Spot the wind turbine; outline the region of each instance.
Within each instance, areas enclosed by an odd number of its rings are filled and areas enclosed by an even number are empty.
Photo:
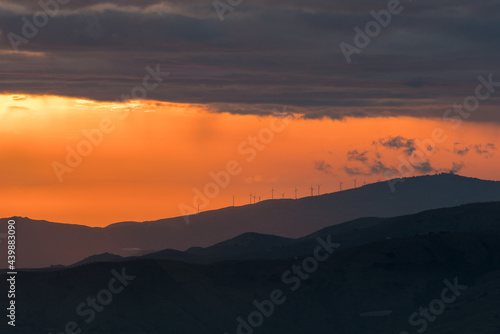
[[[341,190],[342,192],[342,188],[343,182],[339,181],[340,192]]]
[[[250,198],[250,204],[252,204],[252,194],[249,194]]]
[[[254,200],[254,205],[256,202],[256,195],[253,196]]]
[[[272,199],[274,199],[274,191],[275,191],[273,187],[272,189]]]
[[[261,200],[261,196],[258,196],[259,200],[260,203]]]
[[[313,192],[314,188],[313,189],[312,184],[310,189],[311,191],[311,196],[313,196]]]
[[[320,194],[320,186],[322,185],[319,184],[317,185],[318,189],[318,197]]]
[[[354,188],[356,188],[357,180],[358,179],[354,179]]]
[[[284,197],[285,193],[282,193],[282,199],[284,199]]]
[[[235,205],[235,197],[233,194],[233,208]]]
[[[297,199],[297,187],[295,187],[295,199]]]

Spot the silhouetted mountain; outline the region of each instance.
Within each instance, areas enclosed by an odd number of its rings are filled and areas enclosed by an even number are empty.
[[[390,218],[363,218],[325,228],[302,238],[292,239],[254,233],[247,233],[237,237],[206,248],[191,248],[184,252],[175,251],[169,249],[141,256],[140,259],[161,259],[203,264],[234,260],[258,260],[283,259],[307,255],[317,242],[317,237],[326,238],[329,234],[341,245],[339,249],[351,248],[389,239],[446,232],[470,232],[493,231],[500,229],[500,202],[470,204],[452,208],[438,209],[426,211],[417,214]]]
[[[246,233],[236,237],[208,247],[194,247],[184,251],[168,249],[143,255],[126,258],[107,253],[89,257],[75,264],[79,265],[97,262],[113,262],[134,259],[158,259],[180,261],[189,263],[206,264],[232,260],[281,259],[307,255],[316,242],[317,237],[333,236],[337,242],[341,244],[342,249],[355,247],[382,240],[444,232],[474,232],[496,230],[500,228],[500,201],[490,203],[479,203],[464,205],[458,207],[430,210],[415,214],[391,218],[361,218],[348,222],[328,227],[301,238],[293,239],[255,233]]]
[[[393,238],[398,238],[446,232],[473,232],[496,231],[500,229],[500,202],[480,203],[465,205],[457,207],[431,210],[412,215],[389,218],[363,218],[325,228],[302,238],[292,239],[254,233],[247,233],[231,239],[206,248],[198,247],[189,249],[185,252],[169,249],[140,256],[125,258],[108,253],[89,257],[73,266],[98,262],[112,262],[141,259],[157,259],[179,261],[198,264],[207,264],[225,261],[238,260],[271,260],[292,258],[298,256],[307,256],[317,242],[317,237],[325,238],[330,235],[341,245],[338,249],[347,249]]]
[[[108,252],[122,256],[128,256],[167,249],[184,250],[193,247],[206,247],[248,232],[268,234],[291,238],[298,238],[328,226],[363,217],[393,217],[441,207],[449,207],[467,203],[500,201],[500,182],[486,181],[449,174],[440,175],[409,178],[396,185],[396,192],[392,192],[386,182],[377,183],[358,188],[335,193],[293,200],[268,200],[256,204],[204,212],[189,217],[189,224],[181,217],[141,223],[129,222],[113,224],[105,228],[94,228],[83,226],[51,223],[44,221],[35,221],[25,218],[17,218],[17,233],[23,237],[18,240],[18,267],[47,267],[53,264],[69,265],[89,256]],[[1,219],[0,224],[6,223],[8,219]]]
[[[205,265],[198,265],[166,260],[137,260],[114,263],[96,263],[60,271],[42,272],[20,272],[17,279],[18,291],[16,298],[19,309],[15,333],[62,332],[70,321],[74,321],[84,333],[95,334],[112,333],[237,334],[238,317],[260,325],[251,333],[274,334],[301,334],[305,333],[326,334],[368,334],[414,332],[425,324],[425,333],[451,333],[458,334],[481,333],[497,334],[500,327],[500,234],[494,223],[494,230],[477,232],[443,232],[418,236],[385,240],[357,247],[335,251],[329,258],[320,263],[301,280],[297,274],[290,276],[293,265],[305,268],[304,257],[281,260],[237,261]],[[269,300],[277,289],[281,290],[280,304],[260,320],[256,312],[265,300]],[[123,281],[126,286],[110,298],[103,291],[120,287],[115,274],[131,276]],[[417,314],[426,309],[440,312],[427,320]],[[98,311],[91,312],[88,297],[106,302],[97,304]],[[450,226],[454,224],[453,218],[443,224]],[[316,244],[309,251],[309,256],[313,255]],[[410,323],[409,318],[416,313],[417,317]],[[0,280],[5,282],[5,276],[0,274]]]

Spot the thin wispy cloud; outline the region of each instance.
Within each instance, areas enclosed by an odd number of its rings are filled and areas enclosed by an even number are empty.
[[[333,167],[328,163],[323,160],[316,160],[318,161],[314,161],[314,169],[317,171],[319,171],[329,175],[332,175],[333,173]]]

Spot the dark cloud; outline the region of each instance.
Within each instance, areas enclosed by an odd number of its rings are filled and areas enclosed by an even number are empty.
[[[456,174],[460,172],[465,166],[466,165],[462,162],[459,163],[453,162],[453,165],[451,169],[450,168],[450,173]]]
[[[416,164],[412,164],[413,167],[418,173],[423,174],[428,174],[434,172],[439,172],[439,170],[434,168],[429,161],[425,161],[427,162],[424,162]]]
[[[355,163],[357,162],[362,164],[362,166],[345,166],[344,169],[345,172],[350,175],[358,175],[371,176],[376,175],[380,176],[385,175],[388,173],[393,174],[397,173],[397,168],[393,166],[389,166],[381,161],[382,155],[378,152],[370,152],[365,150],[363,151],[355,149],[347,152],[347,161]]]
[[[496,148],[495,144],[489,144],[485,145],[474,145],[473,147],[478,154],[486,154],[490,155],[492,152],[496,150]]]
[[[323,160],[319,160],[314,162],[314,169],[318,171],[322,172],[329,175],[333,175],[332,170],[333,169],[331,165],[327,163]]]
[[[397,173],[397,169],[396,168],[392,166],[388,166],[379,160],[376,160],[371,164],[370,169],[370,173],[373,175],[382,175],[393,174]]]
[[[321,111],[311,112],[307,113],[302,116],[302,119],[313,119],[311,120],[318,119],[323,119],[328,118],[334,120],[340,120],[346,117],[341,113],[330,110],[325,110],[327,111]]]
[[[500,1],[443,0],[431,3],[414,2],[405,4],[405,10],[348,65],[339,47],[340,42],[353,43],[354,26],[362,26],[371,19],[370,11],[385,8],[388,2],[324,0],[256,0],[243,2],[221,23],[211,1],[201,0],[147,0],[73,1],[61,6],[61,10],[29,43],[20,45],[21,54],[13,54],[8,37],[9,31],[21,35],[23,15],[29,18],[39,9],[38,1],[18,0],[5,0],[0,3],[0,92],[62,95],[110,101],[115,100],[141,82],[147,65],[161,64],[162,69],[172,73],[167,81],[149,94],[149,98],[164,101],[211,104],[216,111],[244,114],[248,111],[257,115],[268,112],[268,107],[261,110],[259,106],[288,106],[305,119],[395,116],[440,117],[447,108],[474,93],[478,75],[487,75],[497,68],[500,45],[492,42],[500,32]],[[474,121],[500,121],[500,114],[494,110],[499,101],[498,94],[481,103],[481,112],[468,119]],[[500,81],[500,74],[493,76]]]
[[[398,169],[394,166],[389,166],[377,159],[367,162],[366,162],[364,167],[353,167],[345,166],[344,171],[349,175],[355,176],[359,175],[366,176],[377,176],[394,175],[398,174]]]
[[[492,143],[484,144],[480,144],[466,145],[459,143],[454,143],[454,147],[453,152],[458,155],[462,156],[466,155],[470,152],[472,151],[480,155],[484,155],[486,158],[490,158],[494,156],[494,151],[496,151],[497,150],[496,145]]]
[[[356,167],[346,167],[348,166],[344,167],[344,171],[349,175],[354,176],[359,176],[361,175],[366,176],[370,175],[370,174],[361,170],[360,168]]]
[[[466,166],[462,163],[453,163],[452,169],[445,169],[435,168],[429,160],[417,163],[411,162],[407,159],[399,160],[393,165],[382,161],[382,153],[377,151],[370,152],[368,151],[361,151],[356,149],[347,152],[347,162],[360,162],[362,166],[355,166],[349,165],[344,167],[344,171],[349,175],[378,176],[384,176],[390,178],[400,176],[407,176],[408,173],[413,174],[427,174],[443,172],[453,172],[458,173]],[[391,137],[381,139],[372,143],[376,149],[379,144],[387,149],[400,151],[401,149],[409,158],[416,149],[415,144],[415,140],[405,138],[401,136]],[[455,149],[457,144],[455,142]]]
[[[463,156],[467,155],[470,151],[470,147],[461,145],[460,143],[455,143],[454,146],[453,152],[458,155]]]
[[[398,137],[390,137],[379,139],[378,143],[384,147],[397,150],[403,149],[403,152],[407,154],[409,156],[416,150],[415,141],[414,139],[408,139],[401,136],[396,136]]]
[[[497,149],[495,144],[488,143],[490,144],[482,145],[473,145],[473,148],[477,154],[484,156],[487,160],[488,159],[492,158],[495,154],[494,150],[495,152]]]
[[[412,81],[408,81],[403,84],[409,87],[416,88],[421,88],[425,86],[426,82],[424,81],[419,80],[416,80]]]
[[[368,156],[367,158],[368,151],[358,152],[358,150],[352,150],[354,151],[349,151],[347,154],[347,160],[350,161],[358,161],[364,163],[366,163],[368,160]]]

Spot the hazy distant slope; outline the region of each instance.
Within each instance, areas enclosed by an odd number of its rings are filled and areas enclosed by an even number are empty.
[[[237,236],[247,232],[254,232],[292,238],[301,237],[325,227],[362,217],[388,217],[414,213],[430,209],[453,206],[476,202],[500,201],[500,182],[486,181],[447,174],[410,178],[396,185],[396,192],[391,192],[387,183],[383,182],[341,192],[293,200],[268,200],[256,204],[205,212],[190,217],[190,224],[186,224],[183,217],[164,219],[152,222],[137,223],[131,222],[114,224],[104,228],[91,228],[82,226],[58,224],[22,218],[18,218],[19,250],[18,263],[19,267],[44,267],[56,264],[71,264],[89,256],[107,252],[123,256],[129,256],[139,251],[154,251],[168,248],[182,250],[192,247],[205,247]],[[1,219],[2,226],[8,219]]]

